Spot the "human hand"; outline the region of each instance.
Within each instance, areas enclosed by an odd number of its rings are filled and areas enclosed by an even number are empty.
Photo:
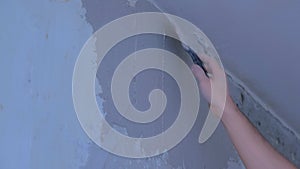
[[[204,97],[210,104],[212,112],[219,117],[221,116],[223,112],[231,112],[231,111],[236,109],[236,106],[232,100],[230,96],[228,91],[227,84],[226,75],[223,68],[220,65],[215,58],[210,57],[206,55],[198,55],[198,56],[202,61],[206,70],[207,70],[208,74],[208,78],[205,73],[201,67],[195,64],[190,67],[192,71],[199,83],[200,90]]]

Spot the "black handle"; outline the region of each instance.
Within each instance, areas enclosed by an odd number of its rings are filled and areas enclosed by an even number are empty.
[[[208,73],[203,64],[203,62],[193,50],[189,48],[190,49],[185,49],[185,51],[189,54],[192,59],[193,63],[198,65],[202,68],[205,73],[206,76],[209,77],[208,74]]]

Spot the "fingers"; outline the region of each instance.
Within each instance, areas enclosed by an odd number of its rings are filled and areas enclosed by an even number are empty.
[[[227,86],[226,75],[221,63],[219,63],[217,59],[206,55],[200,54],[199,57],[202,61],[204,66],[208,73],[209,78],[206,76],[204,72],[200,66],[196,65],[191,66],[191,69],[193,73],[199,82],[199,86],[202,94],[207,101],[212,104],[211,107],[213,108],[212,112],[219,116],[224,109],[224,105],[226,101],[226,98],[228,94],[227,89],[228,91]]]
[[[199,82],[208,80],[207,75],[206,77],[205,73],[202,69],[202,68],[195,64],[191,66],[191,69],[194,75],[198,80]]]
[[[201,54],[196,55],[206,64],[208,64],[212,62],[212,58],[206,55],[201,53]]]
[[[205,90],[209,90],[208,89],[210,86],[210,79],[206,76],[204,70],[203,72],[202,68],[195,64],[191,66],[191,69],[194,75],[197,79],[200,85],[201,89]]]
[[[202,93],[208,102],[210,102],[211,96],[211,88],[210,79],[206,76],[204,70],[203,72],[202,68],[195,64],[191,66],[191,69],[193,73],[197,80],[198,80],[200,89]]]
[[[199,54],[198,56],[203,62],[205,68],[209,74],[210,78],[212,76],[214,76],[218,74],[223,71],[217,60],[215,58],[208,56],[204,54]]]

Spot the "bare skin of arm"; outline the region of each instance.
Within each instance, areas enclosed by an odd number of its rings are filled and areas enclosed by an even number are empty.
[[[221,119],[230,137],[242,160],[247,169],[296,169],[296,167],[286,159],[271,146],[257,130],[240,111],[235,104],[230,96],[227,92],[225,107]],[[224,73],[215,59],[204,55],[199,55],[199,57],[204,63],[204,65],[207,70],[212,76],[209,79],[198,65],[193,65],[191,68],[195,76],[199,83],[200,89],[206,100],[211,101],[211,87],[212,83],[218,83],[218,74]],[[221,109],[221,103],[219,103],[217,99],[216,101],[212,102],[216,104],[210,107],[217,109]],[[226,86],[226,89],[218,89],[221,90],[228,90]]]

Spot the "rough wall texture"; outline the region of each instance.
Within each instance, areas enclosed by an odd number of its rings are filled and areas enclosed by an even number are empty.
[[[265,107],[258,102],[260,101],[253,99],[256,97],[248,93],[249,89],[247,89],[236,79],[229,75],[228,77],[229,81],[229,85],[231,93],[235,102],[243,113],[245,114],[252,123],[260,132],[273,146],[278,151],[295,164],[299,167],[300,165],[300,159],[299,155],[300,147],[300,141],[296,134],[284,125],[280,120],[273,116],[271,112]]]

